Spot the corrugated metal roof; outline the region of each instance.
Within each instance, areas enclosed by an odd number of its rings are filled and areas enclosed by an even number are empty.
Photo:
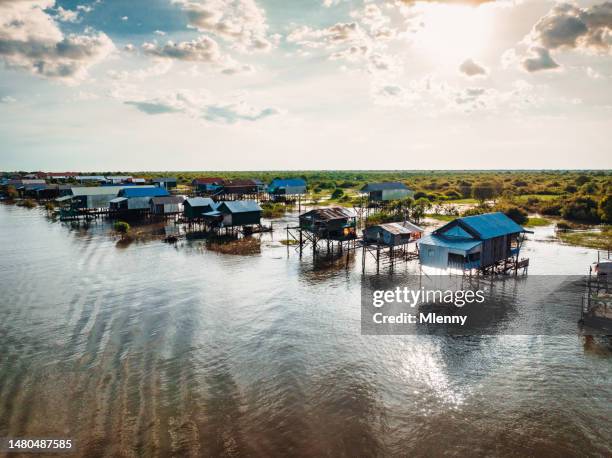
[[[171,177],[159,177],[151,179],[154,182],[176,182],[177,180],[177,178]]]
[[[152,203],[156,205],[175,204],[179,204],[183,203],[184,199],[182,196],[163,196],[159,197],[153,197],[151,200]]]
[[[193,184],[211,184],[218,183],[220,184],[224,182],[223,178],[217,177],[200,177],[202,178],[197,178],[192,181]]]
[[[252,200],[240,200],[236,201],[227,201],[221,202],[217,208],[224,206],[232,213],[254,212],[262,210],[258,203]]]
[[[361,191],[366,193],[370,192],[386,190],[393,190],[397,189],[408,190],[408,187],[404,183],[398,182],[379,182],[377,183],[369,183],[364,186]]]
[[[314,209],[299,216],[301,217],[313,216],[319,220],[327,220],[340,219],[351,218],[355,216],[352,212],[347,209],[343,207],[333,207],[329,208],[320,208]]]
[[[153,197],[168,196],[169,194],[167,190],[163,188],[155,187],[132,187],[124,188],[119,194],[120,196],[129,198],[142,197]]]
[[[197,197],[193,197],[195,198],[190,198],[185,201],[185,203],[190,205],[192,207],[202,207],[209,206],[212,208],[214,207],[214,203],[213,199],[209,198]]]
[[[110,203],[120,203],[128,200],[127,198],[123,197],[118,197],[111,200],[110,199]]]
[[[476,232],[481,239],[484,240],[510,234],[525,232],[525,229],[503,213],[498,212],[459,218],[458,222],[466,226]],[[451,222],[434,232],[438,233],[442,232],[444,228],[453,223]]]
[[[424,232],[424,230],[418,226],[410,222],[406,221],[407,222],[395,222],[387,223],[376,225],[389,232],[393,234],[409,234],[415,232]]]
[[[430,234],[418,240],[417,243],[419,245],[430,245],[456,249],[461,250],[468,251],[473,248],[482,243],[482,241],[478,240],[469,240],[465,239],[457,240],[452,240],[448,238],[438,236],[434,234]]]
[[[255,180],[249,179],[244,179],[240,180],[236,180],[226,181],[224,184],[225,187],[244,186],[256,186],[257,184]]]
[[[270,188],[283,187],[293,187],[306,186],[305,180],[298,178],[291,178],[289,179],[274,179],[270,184]]]
[[[125,187],[119,186],[97,186],[95,187],[72,187],[71,189],[73,196],[82,196],[105,195],[116,195]]]

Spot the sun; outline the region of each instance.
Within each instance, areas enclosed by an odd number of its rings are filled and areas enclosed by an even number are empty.
[[[420,5],[419,28],[415,36],[415,45],[430,55],[435,60],[443,59],[456,61],[480,56],[485,50],[490,39],[491,23],[491,18],[488,10],[482,6],[473,6],[457,4],[450,4],[429,3]]]

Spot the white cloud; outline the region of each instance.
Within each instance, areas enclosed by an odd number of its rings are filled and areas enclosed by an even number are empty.
[[[91,31],[81,35],[76,34],[64,35],[52,17],[44,11],[54,7],[54,0],[3,0],[0,4],[0,57],[8,67],[25,70],[40,76],[59,79],[71,83],[84,79],[87,75],[88,68],[106,58],[115,48],[110,38],[104,33]]]
[[[145,54],[156,57],[189,61],[212,62],[219,62],[221,59],[221,53],[218,45],[216,41],[206,36],[201,36],[193,40],[175,43],[171,40],[162,45],[151,42],[147,42],[142,45],[142,49]]]
[[[77,11],[64,9],[61,6],[56,9],[56,18],[62,22],[66,22],[75,23],[79,21],[79,12]]]
[[[120,81],[132,81],[136,80],[141,81],[151,77],[163,75],[167,73],[172,67],[172,61],[168,60],[161,60],[153,65],[146,68],[136,70],[128,71],[109,70],[107,73],[110,78]]]
[[[2,96],[0,99],[0,103],[5,104],[9,104],[14,103],[18,100],[17,99],[11,96]]]
[[[125,94],[115,93],[115,96],[121,100],[127,105],[133,106],[142,112],[150,115],[171,114],[169,113],[181,114],[215,124],[235,124],[241,122],[253,122],[258,121],[281,114],[281,110],[273,107],[257,108],[249,104],[241,97],[225,100],[216,99],[207,92],[179,91],[159,94],[153,98],[136,94]]]
[[[583,8],[567,3],[556,4],[549,12],[538,20],[527,37],[522,41],[528,48],[529,55],[522,60],[521,64],[525,70],[532,72],[557,69],[559,65],[555,60],[551,52],[559,52],[565,50],[577,50],[583,52],[609,54],[612,50],[612,2],[606,2],[601,4]]]
[[[529,52],[529,54],[522,62],[523,68],[529,72],[534,72],[544,70],[558,69],[559,65],[552,57],[548,49],[543,47],[532,47]]]
[[[469,77],[483,76],[487,74],[488,72],[486,68],[480,64],[476,63],[473,59],[467,59],[461,64],[459,68],[460,72]]]
[[[187,15],[190,26],[202,32],[211,33],[231,43],[233,47],[242,52],[267,51],[274,47],[276,39],[268,36],[268,27],[264,10],[257,5],[254,0],[203,0],[199,1],[183,0],[173,0]]]

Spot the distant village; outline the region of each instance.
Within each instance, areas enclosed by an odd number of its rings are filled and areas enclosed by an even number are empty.
[[[382,209],[389,203],[412,196],[414,192],[401,182],[387,182],[369,183],[362,187],[363,207],[351,209],[339,206],[317,208],[301,213],[302,198],[307,194],[307,183],[301,178],[277,178],[268,183],[251,179],[229,180],[218,177],[202,177],[193,180],[187,194],[177,192],[177,179],[172,177],[146,179],[126,175],[116,176],[81,175],[73,173],[36,173],[1,178],[0,185],[4,189],[11,187],[18,193],[20,198],[54,202],[61,220],[75,220],[105,217],[128,220],[150,218],[177,219],[191,227],[213,233],[226,232],[248,234],[272,229],[262,224],[262,202],[299,204],[298,225],[286,228],[287,240],[296,243],[301,254],[306,246],[312,247],[313,256],[321,251],[322,244],[327,246],[327,251],[348,252],[359,247],[364,250],[364,269],[366,253],[371,253],[376,261],[377,271],[382,265],[418,258],[423,265],[442,268],[453,267],[469,272],[499,273],[528,268],[528,260],[518,258],[523,237],[528,231],[504,214],[497,212],[458,218],[426,235],[421,227],[408,219],[365,226],[359,235],[358,218],[364,214]],[[411,243],[415,250],[408,249]]]

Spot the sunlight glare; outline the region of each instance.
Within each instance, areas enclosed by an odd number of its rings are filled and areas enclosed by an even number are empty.
[[[421,8],[422,12],[421,19],[422,27],[416,34],[416,45],[430,55],[432,59],[446,58],[455,61],[478,57],[486,47],[489,36],[491,21],[490,16],[485,8],[463,5],[425,4]]]

